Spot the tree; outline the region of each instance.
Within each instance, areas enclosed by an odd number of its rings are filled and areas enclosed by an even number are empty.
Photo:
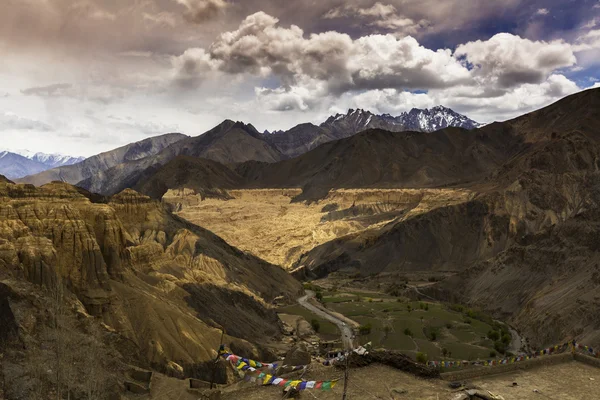
[[[488,332],[487,336],[490,340],[494,341],[498,341],[500,338],[500,334],[496,331],[492,330]]]
[[[445,358],[448,354],[448,352],[447,348],[442,348],[442,354]]]
[[[489,353],[490,358],[495,358],[497,355],[496,351],[492,351],[494,350],[490,351],[490,355]]]
[[[427,354],[420,352],[418,352],[416,358],[417,362],[425,364],[428,360],[428,358]]]
[[[494,348],[497,352],[501,354],[505,354],[506,350],[505,344],[500,341],[496,341],[494,344]]]
[[[503,343],[503,344],[508,345],[511,341],[512,339],[510,334],[504,334],[501,339]]]
[[[372,325],[370,323],[366,323],[368,324],[362,325],[359,328],[359,334],[362,335],[366,335],[370,334],[372,329]]]
[[[316,333],[319,333],[320,329],[320,322],[316,319],[312,319],[311,321],[311,325],[313,329]]]
[[[321,291],[317,291],[315,297],[316,295],[316,299],[320,302],[324,301],[323,300],[323,295]]]
[[[413,332],[408,328],[407,328],[404,330],[404,334],[408,336],[413,337]]]
[[[408,312],[410,313],[412,310],[412,308],[410,304],[409,305],[408,303],[406,307]]]

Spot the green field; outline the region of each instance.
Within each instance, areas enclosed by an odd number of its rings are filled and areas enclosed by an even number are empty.
[[[490,318],[475,314],[478,319],[468,317],[465,312],[454,311],[442,304],[429,302],[399,301],[395,297],[374,293],[343,292],[337,291],[333,293],[324,291],[323,303],[330,309],[340,313],[356,321],[362,325],[371,325],[371,333],[360,336],[361,345],[371,341],[374,347],[398,350],[414,357],[419,352],[425,353],[429,360],[472,360],[489,357],[494,348],[494,341],[486,338],[488,332],[498,328]],[[443,357],[443,349],[447,349],[447,356]],[[410,330],[411,335],[404,334],[406,329]]]
[[[293,315],[297,315],[302,317],[309,322],[314,319],[318,320],[320,325],[319,336],[327,340],[339,339],[340,333],[336,325],[310,312],[310,311],[299,305],[289,305],[291,306],[282,307],[276,311],[280,313],[290,314]]]

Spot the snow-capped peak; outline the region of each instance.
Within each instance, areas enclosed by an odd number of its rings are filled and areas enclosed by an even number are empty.
[[[449,127],[459,127],[469,129],[479,128],[481,125],[465,116],[456,112],[449,108],[439,105],[429,109],[422,109],[414,108],[395,117],[389,114],[384,114],[378,115],[362,109],[349,109],[347,114],[337,114],[327,119],[321,126],[334,131],[344,131],[344,135],[352,133],[356,133],[366,129],[377,128],[392,131],[413,131],[430,132]]]
[[[70,165],[83,161],[86,158],[82,157],[75,157],[58,153],[50,154],[45,153],[41,152],[34,152],[29,150],[23,149],[18,149],[16,150],[4,150],[2,156],[4,156],[8,153],[16,154],[26,158],[44,165],[50,168],[53,168],[61,166]]]

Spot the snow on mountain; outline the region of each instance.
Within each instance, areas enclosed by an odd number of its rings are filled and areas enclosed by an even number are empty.
[[[17,150],[8,150],[8,152],[19,155],[28,159],[42,164],[48,167],[48,169],[62,166],[75,164],[84,160],[85,160],[85,157],[75,157],[58,153],[50,154],[45,153],[41,152],[34,152],[29,150],[23,149],[19,149]]]
[[[459,127],[467,129],[475,129],[482,125],[465,116],[456,112],[451,109],[441,106],[437,106],[430,109],[421,109],[413,108],[410,112],[400,114],[396,119],[401,123],[409,130],[414,131],[430,132],[450,127]]]
[[[57,167],[75,164],[84,160],[84,157],[75,157],[59,154],[49,154],[38,152],[37,153],[26,150],[0,150],[0,174],[5,176],[10,179],[18,179],[30,175],[39,173]]]
[[[39,152],[33,155],[32,160],[37,161],[50,167],[50,168],[54,168],[62,166],[75,164],[85,160],[85,157],[74,157],[66,155],[60,154],[47,154]]]
[[[45,165],[15,153],[7,151],[2,151],[0,154],[0,175],[3,175],[9,179],[17,179],[30,174],[35,174],[48,169]]]
[[[337,114],[327,119],[320,127],[334,131],[345,132],[346,135],[357,133],[363,130],[377,128],[395,132],[404,131],[408,131],[431,132],[449,127],[459,127],[467,129],[475,129],[482,125],[465,116],[443,106],[437,106],[430,109],[419,109],[415,108],[396,117],[386,114],[379,115],[360,109],[350,109],[347,114]]]

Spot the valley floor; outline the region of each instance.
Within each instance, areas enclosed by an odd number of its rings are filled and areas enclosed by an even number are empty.
[[[212,231],[233,245],[277,265],[288,268],[304,253],[324,243],[346,235],[378,227],[395,219],[429,211],[434,208],[467,201],[474,193],[464,189],[346,189],[332,190],[324,200],[311,204],[292,202],[293,198],[301,193],[301,189],[270,189],[232,190],[228,192],[233,198],[229,200],[213,199],[201,199],[193,190],[169,190],[162,200],[173,205],[181,217]]]

